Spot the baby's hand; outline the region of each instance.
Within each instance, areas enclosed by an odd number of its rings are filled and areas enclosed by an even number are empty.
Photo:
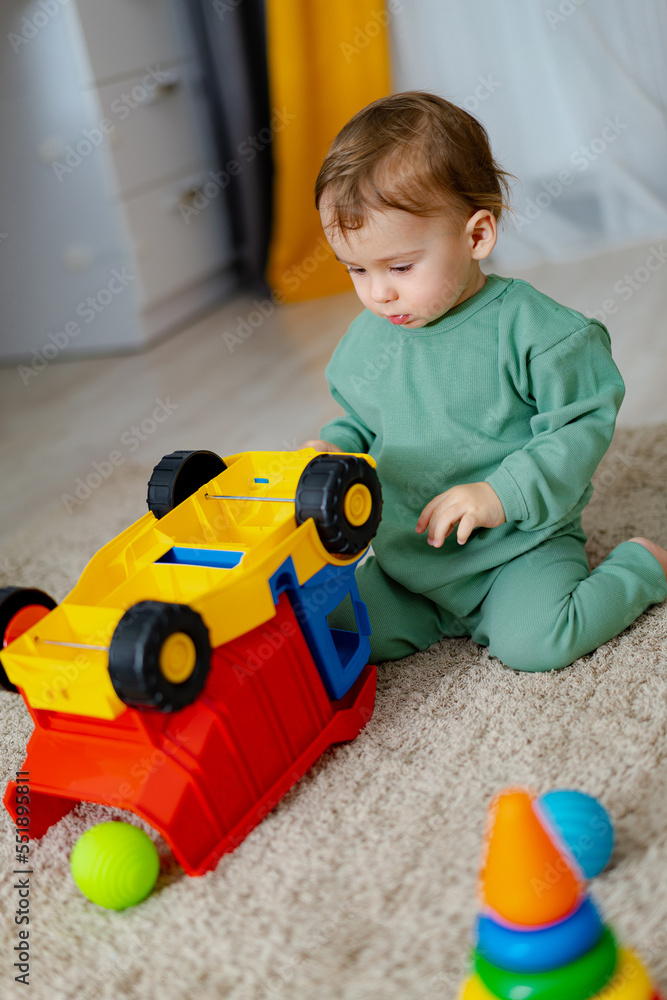
[[[428,543],[439,548],[456,523],[460,522],[457,534],[458,544],[464,544],[475,527],[494,527],[502,525],[506,519],[502,503],[493,489],[486,481],[456,486],[437,496],[428,503],[420,515],[415,530],[420,534],[428,526]]]
[[[301,446],[301,448],[306,448],[310,447],[320,452],[342,453],[342,449],[332,443],[317,439],[305,441]]]

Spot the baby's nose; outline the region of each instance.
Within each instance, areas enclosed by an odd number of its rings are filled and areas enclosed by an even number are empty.
[[[397,298],[395,290],[387,279],[375,279],[371,285],[371,297],[374,302],[381,303],[394,300]]]

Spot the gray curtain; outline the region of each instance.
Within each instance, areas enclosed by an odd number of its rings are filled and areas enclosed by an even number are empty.
[[[240,280],[265,294],[269,292],[265,274],[271,231],[273,169],[264,0],[191,0],[187,4],[205,72],[211,124],[221,168],[234,163],[225,187],[238,263]]]
[[[565,261],[665,237],[667,224],[667,8],[663,0],[513,0],[505,4],[490,4],[484,0],[403,0],[390,21],[395,89],[430,89],[467,109],[484,123],[501,166],[518,177],[511,196],[516,215],[509,215],[494,254],[493,267],[512,269],[549,261]]]

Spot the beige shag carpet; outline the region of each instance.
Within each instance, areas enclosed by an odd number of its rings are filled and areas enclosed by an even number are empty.
[[[640,951],[658,986],[667,991],[667,605],[652,606],[624,633],[561,672],[531,675],[510,671],[469,639],[444,640],[423,653],[380,667],[376,711],[358,740],[330,749],[242,845],[205,877],[189,879],[162,848],[163,867],[156,891],[141,906],[119,913],[100,910],[79,894],[69,875],[68,854],[77,836],[95,821],[124,815],[93,805],[79,806],[33,847],[30,933],[30,991],[12,981],[18,927],[14,926],[13,829],[3,808],[0,833],[2,884],[1,997],[29,996],[35,1000],[114,998],[274,1000],[449,1000],[455,996],[467,959],[470,929],[477,908],[476,883],[487,805],[505,785],[524,784],[540,792],[556,787],[576,787],[599,797],[616,822],[617,843],[610,866],[591,889],[622,941]],[[62,600],[99,546],[144,512],[145,483],[150,469],[123,466],[71,515],[62,507],[37,526],[7,540],[0,560],[1,584],[38,585]],[[591,569],[620,541],[639,533],[667,546],[667,425],[619,431],[595,478],[596,492],[584,515]],[[31,723],[19,696],[0,694],[2,784],[21,765]]]

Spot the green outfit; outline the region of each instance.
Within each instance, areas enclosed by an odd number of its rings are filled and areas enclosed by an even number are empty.
[[[319,436],[349,452],[367,452],[376,459],[384,500],[382,521],[373,543],[374,553],[357,570],[356,579],[370,615],[372,662],[395,659],[427,647],[443,636],[469,635],[514,669],[541,670],[563,667],[619,633],[650,605],[667,598],[667,581],[658,560],[637,542],[623,542],[589,575],[580,515],[592,495],[591,477],[610,444],[625,388],[612,356],[608,331],[603,325],[557,303],[523,281],[490,275],[479,292],[426,326],[413,330],[392,324],[366,310],[353,321],[325,370],[332,396],[346,412],[323,426]],[[455,527],[439,549],[428,545],[426,533],[415,533],[416,522],[427,502],[455,485],[482,481],[490,483],[503,505],[507,521],[497,528],[475,528],[465,545],[457,544]],[[345,603],[328,616],[333,627],[353,627],[350,606]]]

